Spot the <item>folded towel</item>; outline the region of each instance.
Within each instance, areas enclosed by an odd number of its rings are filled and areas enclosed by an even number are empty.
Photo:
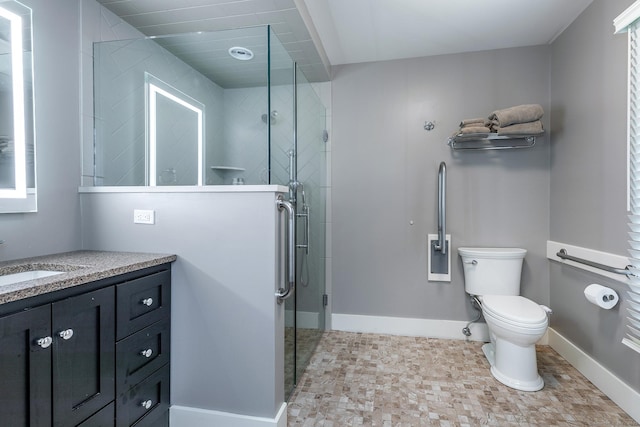
[[[466,127],[472,125],[477,126],[477,124],[482,124],[486,121],[485,120],[484,118],[476,118],[472,119],[465,119],[460,123],[460,127]]]
[[[538,104],[526,104],[495,111],[489,116],[489,120],[496,120],[500,127],[504,127],[519,123],[533,122],[541,119],[544,113],[542,106]]]
[[[500,135],[511,135],[515,136],[520,135],[535,135],[539,134],[543,132],[543,126],[541,121],[539,120],[533,122],[523,123],[514,124],[509,126],[502,126],[497,128],[497,133]]]
[[[459,130],[459,134],[469,135],[470,134],[486,134],[490,133],[490,129],[488,127],[482,126],[467,126],[469,127],[464,127]]]

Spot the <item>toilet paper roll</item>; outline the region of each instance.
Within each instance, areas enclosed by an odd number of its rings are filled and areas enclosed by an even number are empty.
[[[604,309],[610,309],[614,307],[617,303],[619,298],[615,290],[608,288],[598,284],[589,284],[584,290],[584,294],[588,301]]]

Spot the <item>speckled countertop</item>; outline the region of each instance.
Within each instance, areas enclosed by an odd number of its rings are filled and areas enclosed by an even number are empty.
[[[36,270],[62,271],[62,274],[0,286],[0,305],[26,298],[67,288],[174,261],[178,258],[174,255],[142,253],[95,251],[76,251],[71,252],[0,262],[0,275],[4,275]]]

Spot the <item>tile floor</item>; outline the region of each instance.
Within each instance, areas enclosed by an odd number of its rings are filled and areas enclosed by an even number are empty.
[[[482,343],[451,340],[352,333],[331,331],[324,334],[306,370],[289,402],[288,413],[288,426],[339,426],[476,426],[480,425],[507,426],[634,426],[639,425],[548,346],[538,346],[538,368],[545,382],[545,388],[538,392],[530,393],[513,390],[494,380],[489,371],[489,365],[481,350]]]

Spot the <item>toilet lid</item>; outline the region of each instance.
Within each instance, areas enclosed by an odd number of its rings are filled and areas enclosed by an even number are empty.
[[[547,321],[547,316],[545,311],[536,303],[524,297],[520,296],[492,295],[485,295],[482,299],[482,304],[483,310],[497,318],[502,319],[508,322],[529,325],[538,325]]]

